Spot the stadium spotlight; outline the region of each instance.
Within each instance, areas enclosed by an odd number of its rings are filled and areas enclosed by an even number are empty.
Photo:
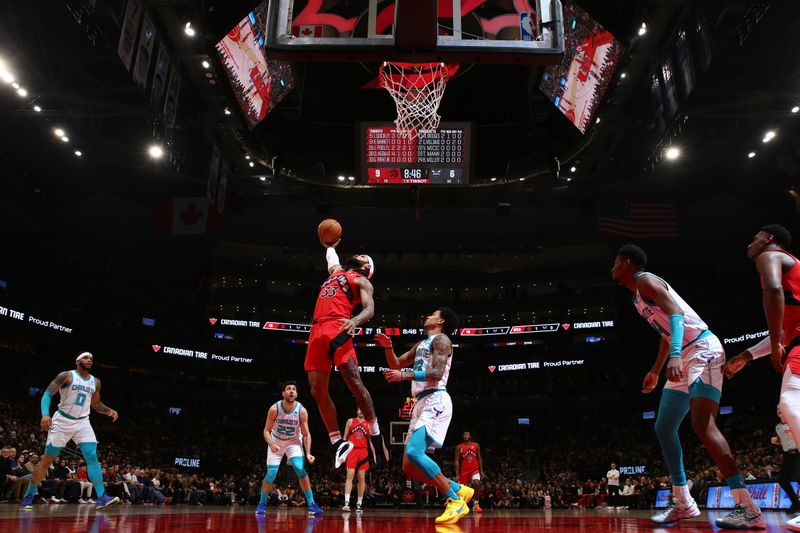
[[[665,157],[669,160],[675,160],[679,158],[681,154],[681,152],[679,148],[672,146],[674,147],[669,147],[665,152]]]
[[[148,147],[148,152],[151,158],[156,159],[160,159],[164,154],[163,148],[159,145],[153,144]]]

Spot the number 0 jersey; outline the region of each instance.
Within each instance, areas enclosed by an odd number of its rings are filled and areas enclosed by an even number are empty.
[[[60,389],[60,401],[58,407],[59,410],[69,416],[76,419],[88,417],[90,413],[92,397],[96,390],[96,382],[94,377],[90,374],[88,379],[83,379],[76,370],[70,371],[72,379],[70,384],[65,386]]]
[[[665,284],[668,291],[680,308],[684,315],[684,336],[682,342],[684,348],[689,344],[697,340],[702,333],[708,330],[708,326],[690,306],[680,296],[667,282],[657,276],[646,272],[637,274],[637,278],[646,275],[652,276]],[[669,342],[671,330],[669,316],[653,302],[646,300],[637,290],[634,297],[633,301],[637,311],[665,340]]]
[[[351,318],[354,307],[361,303],[359,290],[355,283],[356,278],[363,277],[359,272],[340,270],[333,273],[323,284],[317,299],[313,317],[314,322],[320,322],[332,319],[343,318],[347,319]]]
[[[447,358],[443,375],[439,381],[411,381],[411,387],[412,395],[417,398],[424,390],[446,390],[453,355],[452,350]],[[432,346],[434,339],[438,336],[444,334],[435,334],[420,342],[416,349],[413,371],[426,371],[431,366],[432,352]]]

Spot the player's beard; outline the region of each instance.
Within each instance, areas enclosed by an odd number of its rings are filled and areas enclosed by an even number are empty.
[[[369,262],[360,260],[355,257],[351,257],[345,260],[345,266],[349,269],[359,273],[365,276],[369,276],[369,269],[364,267],[369,266]]]

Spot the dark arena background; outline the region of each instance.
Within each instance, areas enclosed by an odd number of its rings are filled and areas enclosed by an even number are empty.
[[[668,525],[651,520],[689,507],[677,497],[655,428],[667,370],[661,370],[655,392],[643,393],[643,380],[659,354],[659,336],[634,309],[631,292],[610,276],[619,247],[633,242],[648,253],[648,270],[669,281],[719,339],[729,360],[769,336],[761,279],[746,250],[763,226],[779,223],[800,241],[800,3],[792,1],[546,0],[263,0],[1,0],[0,13],[0,532],[297,531],[327,533],[447,531],[717,531],[720,521],[762,515],[743,525],[783,531],[799,510],[778,481],[797,495],[796,448],[779,445],[777,412],[782,377],[764,356],[724,380],[716,420],[756,508],[743,506],[693,428],[690,413],[679,428],[688,489],[700,513]],[[334,472],[334,450],[304,368],[315,304],[329,272],[316,227],[330,217],[342,225],[339,259],[369,253],[374,263],[374,315],[352,332],[362,383],[369,390],[390,459],[369,466],[363,502],[344,501],[346,467]],[[481,447],[480,481],[469,505],[403,467],[404,441],[417,406],[408,382],[387,382],[388,362],[375,334],[386,333],[399,356],[426,338],[425,319],[442,306],[455,310],[461,323],[447,333],[453,346],[447,390],[454,406],[443,447],[426,455],[453,481],[464,431]],[[100,472],[88,447],[68,441],[26,508],[42,458],[59,429],[42,430],[43,399],[51,381],[63,371],[81,370],[80,353],[92,352],[91,374],[102,382],[89,417],[68,422],[94,428]],[[305,462],[318,514],[286,459],[266,494],[261,495],[266,466],[265,420],[287,380],[297,381],[297,398],[307,410],[313,460]],[[329,388],[341,429],[355,414],[357,401],[338,370],[331,370]],[[441,119],[434,129],[396,130],[395,119],[414,112]],[[84,395],[56,384],[48,417],[70,396],[75,410],[90,411]],[[385,62],[409,71],[408,63],[428,64],[420,76],[380,78]],[[784,285],[787,314],[798,302]],[[441,98],[420,111],[419,95]],[[435,521],[461,503],[456,517]],[[621,496],[608,487],[618,474]]]

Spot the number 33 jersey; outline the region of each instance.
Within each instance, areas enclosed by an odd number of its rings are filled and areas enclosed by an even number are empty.
[[[359,290],[354,280],[363,275],[354,271],[337,270],[323,284],[317,299],[313,317],[315,323],[333,319],[342,318],[349,319],[352,315],[353,309],[361,303]]]

